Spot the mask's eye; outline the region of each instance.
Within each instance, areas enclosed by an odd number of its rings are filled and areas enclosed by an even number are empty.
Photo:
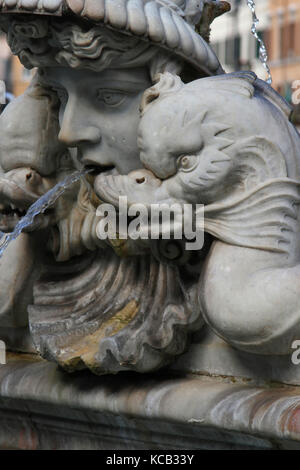
[[[98,91],[97,96],[98,101],[99,101],[105,104],[105,105],[113,107],[114,106],[118,106],[123,103],[127,95],[124,93],[113,90],[104,90],[102,89]]]
[[[197,156],[193,155],[183,155],[185,156],[180,156],[177,161],[177,166],[179,170],[184,171],[191,171],[197,166],[198,160]]]

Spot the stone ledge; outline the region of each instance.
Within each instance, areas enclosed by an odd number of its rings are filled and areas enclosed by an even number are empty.
[[[225,376],[248,379],[254,382],[258,385],[267,386],[271,382],[276,382],[288,385],[300,385],[300,365],[296,365],[292,363],[292,349],[290,355],[260,355],[237,350],[213,333],[209,327],[206,326],[194,336],[194,340],[187,352],[179,357],[170,368],[178,372],[184,371],[186,373],[206,375]]]
[[[99,449],[112,450],[131,449],[241,449],[300,448],[300,387],[282,386],[259,386],[238,380],[234,383],[228,378],[186,375],[174,376],[167,372],[145,376],[125,373],[114,376],[97,377],[85,372],[67,375],[55,366],[30,355],[8,354],[8,363],[0,368],[0,449]]]

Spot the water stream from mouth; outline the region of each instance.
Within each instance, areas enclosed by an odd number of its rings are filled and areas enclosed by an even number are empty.
[[[79,180],[86,174],[92,170],[89,169],[82,169],[84,170],[79,170],[69,175],[59,182],[30,206],[25,216],[20,219],[12,233],[7,234],[3,234],[2,239],[0,236],[0,258],[1,258],[8,245],[20,235],[25,228],[29,226],[33,223],[34,219],[37,215],[45,212],[49,207],[53,205],[60,196],[64,193],[66,189]]]

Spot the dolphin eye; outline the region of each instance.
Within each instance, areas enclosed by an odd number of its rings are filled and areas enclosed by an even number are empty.
[[[196,166],[198,162],[198,160],[197,156],[193,155],[183,155],[179,157],[177,161],[177,166],[179,170],[184,171],[192,171]]]

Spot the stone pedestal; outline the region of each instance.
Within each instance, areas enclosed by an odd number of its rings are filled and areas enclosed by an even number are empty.
[[[274,384],[257,385],[249,379],[190,374],[177,374],[167,371],[145,376],[133,373],[99,377],[83,371],[70,376],[58,369],[56,365],[48,363],[32,355],[7,354],[7,365],[0,366],[0,449],[103,449],[108,450],[173,449],[300,449],[300,391],[299,387]]]
[[[292,362],[292,350],[291,354],[283,355],[266,355],[249,353],[235,349],[212,332],[212,331],[207,325],[194,336],[193,343],[185,354],[179,357],[175,363],[171,366],[172,370],[196,374],[220,376],[225,376],[253,380],[257,384],[267,385],[271,382],[276,382],[291,385],[300,385],[300,365],[297,365]]]

